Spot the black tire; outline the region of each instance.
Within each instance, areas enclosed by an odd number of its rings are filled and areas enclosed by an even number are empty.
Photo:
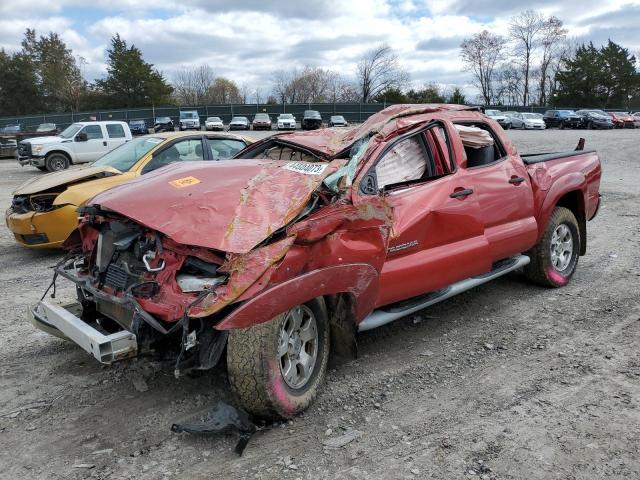
[[[565,128],[565,122],[563,121],[561,121],[559,125],[559,129],[564,130]]]
[[[327,310],[323,299],[319,298],[303,304],[315,316],[317,331],[317,355],[310,375],[304,384],[297,388],[292,388],[285,379],[282,372],[281,358],[278,354],[279,342],[281,329],[285,328],[290,318],[287,311],[266,322],[247,329],[230,331],[227,347],[227,369],[231,387],[241,407],[253,415],[269,419],[291,418],[306,409],[314,400],[325,375],[329,356],[329,340],[330,336]]]
[[[594,129],[594,125],[592,121],[589,121],[587,124],[587,129],[592,130]]]
[[[45,167],[48,172],[60,171],[68,168],[70,163],[68,157],[61,153],[53,153],[46,156],[45,161]]]
[[[544,234],[539,242],[528,254],[532,260],[524,269],[525,275],[532,281],[543,286],[558,288],[567,284],[573,275],[577,267],[581,243],[580,230],[576,218],[571,210],[564,207],[556,207],[553,212],[546,226]],[[571,235],[572,250],[568,263],[564,268],[558,269],[552,258],[552,241],[554,234],[562,226],[566,226]]]

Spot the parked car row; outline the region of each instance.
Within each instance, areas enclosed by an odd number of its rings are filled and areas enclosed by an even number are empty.
[[[4,127],[0,129],[0,133],[5,134],[15,134],[22,133],[27,131],[22,124],[16,123],[12,123],[14,124],[9,124]],[[42,123],[37,126],[35,130],[31,130],[32,132],[34,131],[39,134],[50,133],[56,133],[58,130],[56,123]]]
[[[274,126],[278,130],[294,130],[298,128],[298,123],[296,117],[290,113],[279,114],[274,121],[268,113],[256,113],[252,119],[246,116],[234,116],[226,126],[221,118],[217,116],[208,116],[204,121],[204,125],[201,124],[198,111],[180,111],[179,120],[177,126],[180,131],[189,130],[201,130],[203,125],[206,131],[242,130],[271,130]],[[300,127],[304,130],[310,130],[321,128],[324,124],[320,112],[315,110],[306,110],[300,123]],[[172,119],[168,117],[157,117],[153,126],[153,132],[175,131],[176,125]],[[138,119],[127,122],[133,135],[141,135],[148,134],[151,130],[144,119]],[[348,123],[343,115],[331,115],[326,123],[327,127],[348,127]]]
[[[515,112],[509,111],[503,112],[499,110],[491,109],[485,111],[485,115],[496,121],[505,129],[513,128],[528,129],[542,129],[555,127],[560,129],[569,128],[603,129],[622,128],[640,128],[640,112],[633,113],[617,112],[608,112],[598,109],[582,109],[577,111],[564,109],[548,110],[543,114],[527,112]]]

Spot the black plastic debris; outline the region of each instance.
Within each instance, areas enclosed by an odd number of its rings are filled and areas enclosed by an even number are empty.
[[[178,424],[178,423],[171,425],[171,431],[178,433],[185,432],[193,434],[215,434],[224,433],[232,431],[239,431],[240,437],[234,450],[241,456],[251,437],[258,429],[251,419],[248,413],[243,410],[234,407],[222,401],[218,401],[215,407],[210,410],[197,415],[192,422]]]

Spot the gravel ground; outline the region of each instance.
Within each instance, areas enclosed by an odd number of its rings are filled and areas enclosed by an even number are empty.
[[[59,253],[28,251],[15,245],[7,228],[0,228],[0,327],[0,478],[203,479],[217,478],[340,479],[400,478],[565,479],[640,478],[640,356],[637,349],[640,330],[639,263],[640,206],[639,131],[555,131],[508,132],[522,152],[572,149],[580,135],[601,154],[604,170],[602,189],[604,204],[597,218],[589,224],[589,246],[570,285],[556,291],[531,285],[517,272],[360,337],[360,359],[330,369],[325,387],[313,407],[295,420],[256,433],[241,458],[233,452],[237,434],[203,437],[171,433],[169,426],[230,397],[224,368],[195,377],[175,379],[170,371],[144,358],[104,367],[73,345],[34,330],[25,315],[26,307],[37,301],[51,278],[50,266],[60,257]],[[4,159],[0,164],[0,205],[9,206],[12,188],[41,173]],[[323,444],[347,434],[357,438],[340,448],[328,448]],[[59,300],[72,297],[69,285],[58,290]]]

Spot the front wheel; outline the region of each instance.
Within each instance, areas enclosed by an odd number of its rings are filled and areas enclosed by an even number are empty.
[[[329,354],[329,325],[326,307],[323,299],[319,298],[293,308],[264,323],[245,329],[230,331],[227,349],[227,367],[230,384],[241,406],[251,414],[265,418],[290,418],[306,409],[314,400],[325,375]]]
[[[47,171],[51,172],[63,170],[69,168],[69,160],[64,154],[58,153],[54,153],[47,156],[45,160],[45,167]]]
[[[551,287],[560,287],[566,285],[573,275],[577,267],[581,242],[578,223],[573,213],[565,207],[556,207],[548,222],[543,236],[540,241],[529,253],[531,261],[524,269],[526,276],[531,280],[541,285]]]

